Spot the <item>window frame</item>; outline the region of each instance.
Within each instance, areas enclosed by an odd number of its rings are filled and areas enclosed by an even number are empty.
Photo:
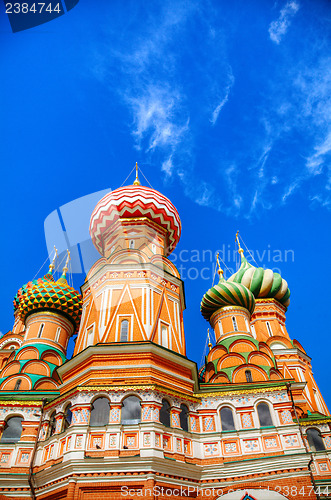
[[[110,421],[110,401],[108,397],[105,396],[107,395],[98,395],[98,396],[94,398],[91,402],[91,407],[89,419],[89,426],[92,427],[104,427],[108,425]],[[104,423],[91,423],[91,419],[93,412],[94,408],[97,412],[97,408],[94,407],[94,405],[97,400],[102,400],[100,399],[106,400],[108,404],[108,418],[106,422]]]
[[[272,413],[270,407],[270,405],[265,401],[259,401],[256,406],[256,410],[260,427],[271,427],[275,425],[274,422],[274,418],[273,420]],[[268,410],[269,415],[271,423],[266,424],[262,424],[259,411],[259,407],[261,407],[261,405],[265,406]]]
[[[166,427],[170,428],[171,426],[171,403],[166,398],[162,398],[162,402],[161,400],[162,406],[159,412],[159,419],[160,423]],[[162,421],[161,418],[161,412],[163,408],[164,404],[165,401],[169,406],[166,410],[168,412],[169,416],[169,426],[168,423],[168,417],[166,418],[167,422]]]
[[[238,326],[237,320],[235,316],[232,316],[233,331],[236,332],[238,332],[239,331]]]
[[[140,398],[135,394],[129,394],[128,396],[124,397],[121,403],[122,404],[121,411],[121,425],[137,425],[141,423],[142,417],[142,411],[141,404],[142,402]],[[130,398],[134,398],[138,400],[140,405],[140,418],[129,418],[123,419],[123,411],[124,403]]]
[[[308,442],[310,450],[314,453],[323,452],[327,451],[325,445],[323,437],[320,430],[318,428],[314,427],[309,427],[306,432],[306,435]],[[320,440],[320,444],[322,444],[322,449],[316,449],[316,443],[313,436],[312,437],[309,431],[313,431],[317,433],[317,436]]]
[[[9,444],[15,444],[19,442],[20,441],[23,429],[22,423],[24,420],[23,416],[17,415],[13,415],[8,417],[5,421],[5,425],[0,439],[0,445]],[[14,437],[10,438],[6,438],[5,434],[6,430],[6,429],[10,428],[10,424],[7,423],[11,421],[13,422],[13,419],[19,419],[20,421],[20,425],[21,431],[19,436]]]
[[[221,426],[221,431],[224,432],[232,432],[236,430],[236,425],[234,415],[234,409],[227,405],[225,405],[221,407],[219,411],[219,419]],[[222,418],[222,411],[224,410],[230,410],[232,418],[233,428],[231,429],[223,429]]]

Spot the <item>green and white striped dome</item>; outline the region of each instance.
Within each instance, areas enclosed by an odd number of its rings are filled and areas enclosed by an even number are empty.
[[[221,277],[219,283],[206,292],[201,303],[201,312],[205,319],[209,320],[213,313],[226,306],[239,306],[247,309],[251,315],[255,307],[255,301],[254,296],[248,288],[242,284],[233,282],[225,281],[223,277]]]
[[[290,291],[287,282],[283,279],[279,273],[275,273],[270,269],[257,268],[248,263],[242,252],[241,257],[241,265],[238,271],[229,278],[228,282],[241,284],[248,288],[253,294],[255,298],[274,298],[287,308],[290,302]]]

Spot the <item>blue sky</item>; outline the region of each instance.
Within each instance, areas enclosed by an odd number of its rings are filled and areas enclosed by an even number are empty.
[[[0,32],[0,98],[1,106],[0,135],[2,242],[1,332],[7,332],[12,327],[12,300],[18,288],[33,277],[47,257],[43,222],[53,211],[77,198],[108,188],[120,187],[137,160],[153,187],[167,195],[179,210],[183,226],[182,238],[176,252],[178,266],[182,264],[187,307],[184,317],[188,356],[200,363],[205,344],[207,324],[199,313],[201,296],[212,284],[212,265],[207,256],[219,248],[234,249],[234,239],[237,229],[260,265],[279,269],[291,288],[292,300],[287,315],[287,325],[290,336],[299,340],[312,357],[315,376],[329,405],[331,401],[329,383],[329,267],[331,190],[330,163],[331,138],[330,115],[331,60],[330,53],[330,4],[326,0],[258,1],[121,1],[80,1],[76,7],[60,18],[39,27],[13,34],[1,3]],[[234,269],[236,261],[226,255],[226,266]],[[73,276],[77,287],[82,283],[82,275]]]

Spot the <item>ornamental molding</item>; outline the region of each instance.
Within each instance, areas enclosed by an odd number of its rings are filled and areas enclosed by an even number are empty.
[[[7,406],[35,406],[40,407],[42,406],[42,402],[40,401],[5,401],[1,402],[2,407]]]
[[[319,420],[312,420],[308,422],[299,422],[301,426],[305,426],[314,425],[323,424],[331,422],[331,418],[325,418],[327,419]]]
[[[2,349],[2,348],[5,344],[13,342],[17,342],[20,346],[22,344],[23,340],[23,339],[15,337],[8,337],[7,339],[3,341],[0,345],[0,349]]]
[[[233,395],[252,394],[264,393],[267,394],[271,392],[282,391],[286,390],[286,386],[285,385],[283,386],[279,386],[267,388],[260,388],[245,390],[222,391],[214,392],[199,393],[195,393],[194,396],[200,399],[205,398],[218,396],[222,397],[223,396]]]
[[[189,400],[194,402],[198,402],[198,398],[197,394],[191,395],[186,394],[171,390],[161,386],[155,385],[129,385],[107,386],[95,386],[91,385],[93,386],[78,387],[77,390],[79,392],[102,391],[107,392],[118,392],[139,391],[156,391],[160,392],[177,397],[182,400]]]

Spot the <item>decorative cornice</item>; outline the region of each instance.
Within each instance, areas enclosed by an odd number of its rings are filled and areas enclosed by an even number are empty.
[[[282,390],[286,390],[286,386],[284,385],[282,386],[275,386],[267,388],[268,387],[252,389],[244,390],[223,391],[221,390],[217,392],[196,393],[193,395],[199,398],[200,398],[212,396],[235,395],[250,394],[263,393],[270,392],[274,392]]]
[[[83,386],[77,387],[77,392],[96,391],[105,391],[109,392],[126,391],[130,390],[137,391],[141,390],[145,391],[149,390],[162,392],[182,399],[186,399],[194,401],[198,401],[199,397],[197,393],[190,395],[171,390],[167,388],[157,385],[124,385],[112,386],[93,385],[89,386]]]
[[[9,406],[7,405],[16,406],[42,406],[42,402],[40,401],[11,401],[1,400],[0,402],[0,406]]]
[[[300,421],[300,425],[303,426],[314,425],[319,424],[323,424],[331,422],[331,416],[330,418],[326,418],[322,420],[317,420],[303,421],[305,422]]]

